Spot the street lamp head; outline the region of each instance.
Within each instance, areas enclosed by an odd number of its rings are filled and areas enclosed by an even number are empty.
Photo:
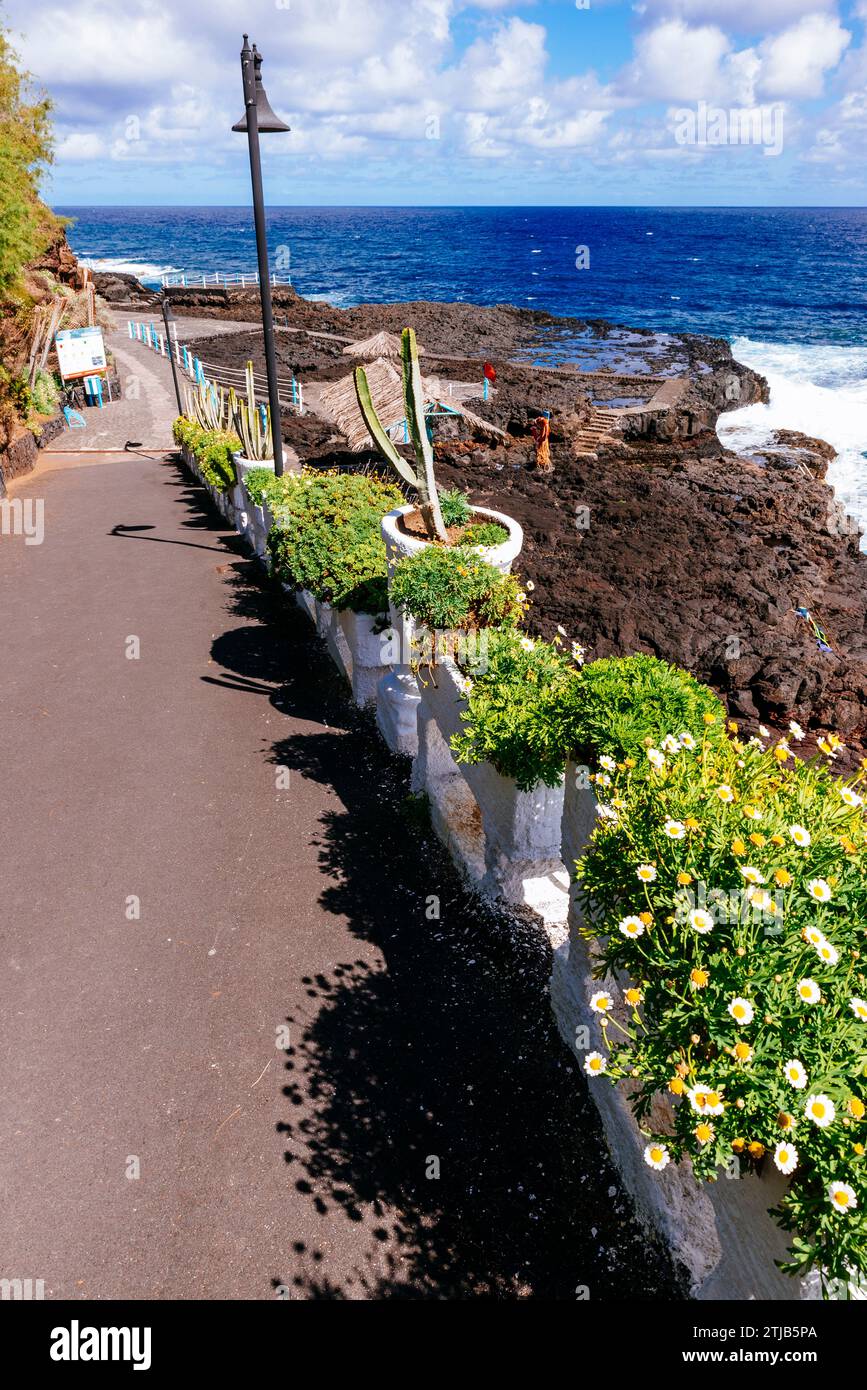
[[[246,133],[248,129],[248,117],[251,107],[255,107],[257,128],[260,133],[271,133],[288,132],[291,128],[275,114],[266,95],[261,76],[262,57],[254,44],[251,52],[248,36],[244,34],[244,46],[241,52],[242,67],[244,74],[245,100],[246,104],[245,113],[237,123],[232,126],[232,131]]]

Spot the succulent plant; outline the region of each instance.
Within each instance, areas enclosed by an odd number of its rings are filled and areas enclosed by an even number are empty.
[[[395,469],[401,478],[418,492],[420,511],[430,539],[447,542],[448,538],[442,515],[434,472],[433,450],[427,431],[424,415],[424,394],[415,331],[406,327],[402,335],[403,386],[407,425],[416,460],[416,469],[400,454],[381,423],[373,402],[365,369],[359,366],[354,373],[356,392],[360,409],[374,444],[379,452]]]
[[[230,410],[233,427],[241,439],[245,458],[260,462],[273,457],[273,448],[268,408],[257,406],[252,361],[246,363],[246,397],[237,397],[234,391],[230,392]]]

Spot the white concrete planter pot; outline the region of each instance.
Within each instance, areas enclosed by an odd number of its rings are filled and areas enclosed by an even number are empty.
[[[380,682],[377,700],[377,721],[380,731],[391,750],[414,757],[418,748],[417,720],[419,700],[418,691],[411,667],[411,656],[413,623],[390,604],[389,617],[399,646],[400,660]],[[429,542],[407,534],[401,529],[401,519],[417,509],[414,504],[407,504],[388,513],[382,520],[382,534],[386,549],[389,585],[396,565],[402,558],[419,552],[429,546]],[[483,549],[484,558],[503,573],[509,572],[523,545],[523,530],[517,522],[504,514],[482,507],[474,507],[472,512],[488,521],[496,521],[509,532],[509,540],[500,545]]]
[[[267,551],[267,541],[270,524],[266,524],[264,506],[253,502],[250,497],[246,487],[246,476],[253,469],[265,468],[274,473],[274,460],[259,461],[248,459],[240,453],[233,455],[238,479],[235,502],[236,514],[236,523],[240,532],[260,559],[265,559]]]
[[[375,701],[378,683],[384,672],[388,670],[391,650],[390,633],[375,631],[377,619],[371,616],[333,608],[330,604],[319,601],[307,590],[295,590],[289,585],[283,584],[284,588],[315,625],[318,636],[324,640],[331,657],[350,685],[355,703],[361,708]]]
[[[588,1078],[588,1086],[600,1114],[611,1154],[633,1199],[639,1219],[664,1240],[671,1253],[689,1272],[692,1297],[701,1300],[756,1300],[795,1301],[820,1297],[817,1279],[793,1280],[776,1269],[774,1260],[786,1258],[787,1238],[766,1213],[783,1195],[787,1180],[767,1162],[761,1178],[753,1174],[729,1181],[723,1171],[715,1184],[699,1183],[689,1163],[671,1164],[661,1174],[650,1169],[642,1159],[646,1140],[635,1123],[624,1083],[615,1086],[604,1077]],[[626,982],[592,977],[592,959],[578,931],[583,924],[574,884],[570,894],[568,939],[554,940],[553,966],[550,988],[552,1006],[562,1037],[582,1063],[587,1050],[606,1051],[597,1015],[590,1009],[590,996],[604,985],[619,1002],[613,1016],[622,1022],[629,1010],[621,1001]],[[571,872],[584,851],[597,820],[594,793],[578,787],[577,767],[567,766],[563,821],[562,859]],[[670,1111],[670,1097],[659,1096],[647,1126],[665,1132]]]
[[[563,811],[563,787],[549,788],[540,783],[527,793],[489,764],[467,765],[456,763],[449,748],[452,736],[462,730],[461,713],[467,708],[461,673],[452,660],[444,660],[418,680],[418,749],[412,771],[412,790],[428,794],[434,827],[461,869],[480,893],[490,898],[533,908],[551,928],[559,928],[561,939],[568,909],[568,875],[561,858],[561,826]]]

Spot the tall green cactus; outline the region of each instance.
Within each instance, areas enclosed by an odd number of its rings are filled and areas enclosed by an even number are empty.
[[[246,363],[246,398],[238,398],[233,391],[230,396],[230,412],[234,427],[242,442],[244,457],[259,462],[273,458],[273,448],[269,415],[266,411],[267,424],[263,427],[260,412],[257,405],[252,361]]]
[[[229,396],[223,387],[217,387],[210,383],[206,386],[200,382],[194,387],[186,387],[186,414],[188,418],[194,420],[203,428],[210,431],[227,430],[231,419]]]
[[[390,439],[378,416],[373,402],[365,369],[360,366],[355,369],[354,378],[359,407],[376,448],[406,482],[418,492],[420,510],[430,539],[447,542],[448,538],[441,511],[434,471],[433,451],[427,432],[424,415],[424,394],[415,331],[407,327],[402,334],[401,353],[403,373],[403,389],[407,424],[416,459],[416,470],[400,455]]]

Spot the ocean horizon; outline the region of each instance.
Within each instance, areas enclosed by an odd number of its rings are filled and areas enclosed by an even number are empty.
[[[271,263],[290,275],[298,294],[344,307],[359,303],[442,300],[508,304],[583,319],[601,319],[666,333],[693,332],[727,338],[737,358],[769,378],[772,403],[730,413],[720,423],[720,435],[729,447],[747,453],[779,428],[793,429],[828,440],[839,452],[828,477],[847,509],[867,531],[867,208],[501,207],[270,207],[267,214]],[[255,271],[256,259],[252,212],[248,207],[64,206],[55,210],[75,220],[67,235],[76,254],[95,269],[131,273],[152,287],[166,274]]]

